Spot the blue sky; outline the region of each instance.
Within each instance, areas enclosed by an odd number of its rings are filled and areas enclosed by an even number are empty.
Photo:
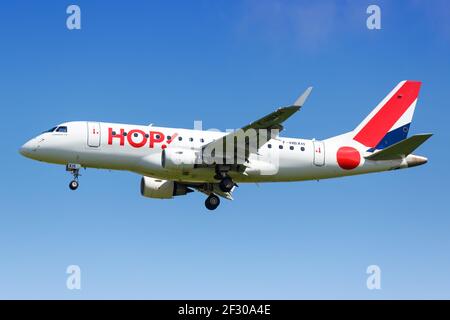
[[[82,30],[69,31],[66,27],[68,1],[17,1],[0,4],[0,112],[3,119],[0,244],[0,298],[137,298],[164,299],[267,298],[271,299],[326,298],[390,299],[395,298],[450,298],[450,235],[449,184],[450,48],[450,6],[447,1],[200,1],[76,1],[82,12]],[[213,214],[204,209],[202,194],[193,194],[170,201],[150,200],[139,196],[139,175],[89,169],[82,175],[80,189],[73,193],[68,187],[70,176],[61,167],[23,159],[17,151],[26,140],[58,123],[70,120],[93,120],[192,128],[194,120],[202,120],[204,128],[237,128],[281,106],[290,104],[309,84],[315,88],[303,110],[286,123],[285,136],[321,139],[353,129],[398,82],[407,78],[424,81],[411,130],[415,133],[432,131],[435,135],[417,151],[430,159],[428,165],[407,170],[316,182],[243,185],[235,192],[235,202],[224,201]],[[366,29],[367,5],[379,4],[382,14],[382,29],[373,31]],[[375,263],[382,269],[381,290],[366,289],[366,267]],[[66,266],[78,264],[82,271],[80,291],[66,289]]]

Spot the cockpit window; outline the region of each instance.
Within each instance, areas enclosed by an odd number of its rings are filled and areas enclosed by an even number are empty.
[[[67,133],[67,126],[61,126],[57,128],[56,131],[57,132],[63,133]]]
[[[51,132],[56,131],[54,130],[58,127],[54,127],[48,130],[43,132],[44,133]]]

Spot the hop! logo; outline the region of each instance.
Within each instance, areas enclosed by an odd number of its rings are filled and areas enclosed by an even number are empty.
[[[150,131],[147,133],[142,130],[138,129],[134,129],[126,132],[122,127],[119,132],[114,131],[113,128],[108,128],[108,144],[112,145],[114,141],[119,141],[119,145],[124,147],[125,143],[125,139],[129,145],[135,148],[140,148],[148,145],[149,148],[155,148],[156,144],[161,144],[161,149],[165,149],[176,137],[178,134],[176,133],[171,136],[168,136],[169,139],[164,143],[166,137],[163,132],[154,131]]]

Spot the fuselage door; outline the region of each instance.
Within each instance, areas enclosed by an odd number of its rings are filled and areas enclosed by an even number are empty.
[[[324,143],[321,141],[314,141],[316,140],[313,141],[314,147],[314,159],[313,161],[315,166],[323,166],[325,163],[325,152]]]
[[[88,134],[87,135],[87,143],[89,147],[99,147],[100,145],[101,137],[100,124],[97,122],[88,122],[87,125]]]

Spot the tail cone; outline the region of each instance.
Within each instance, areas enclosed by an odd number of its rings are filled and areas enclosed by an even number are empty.
[[[417,166],[422,165],[428,162],[428,159],[425,157],[413,155],[408,155],[406,158],[407,166],[409,167],[413,167]]]

